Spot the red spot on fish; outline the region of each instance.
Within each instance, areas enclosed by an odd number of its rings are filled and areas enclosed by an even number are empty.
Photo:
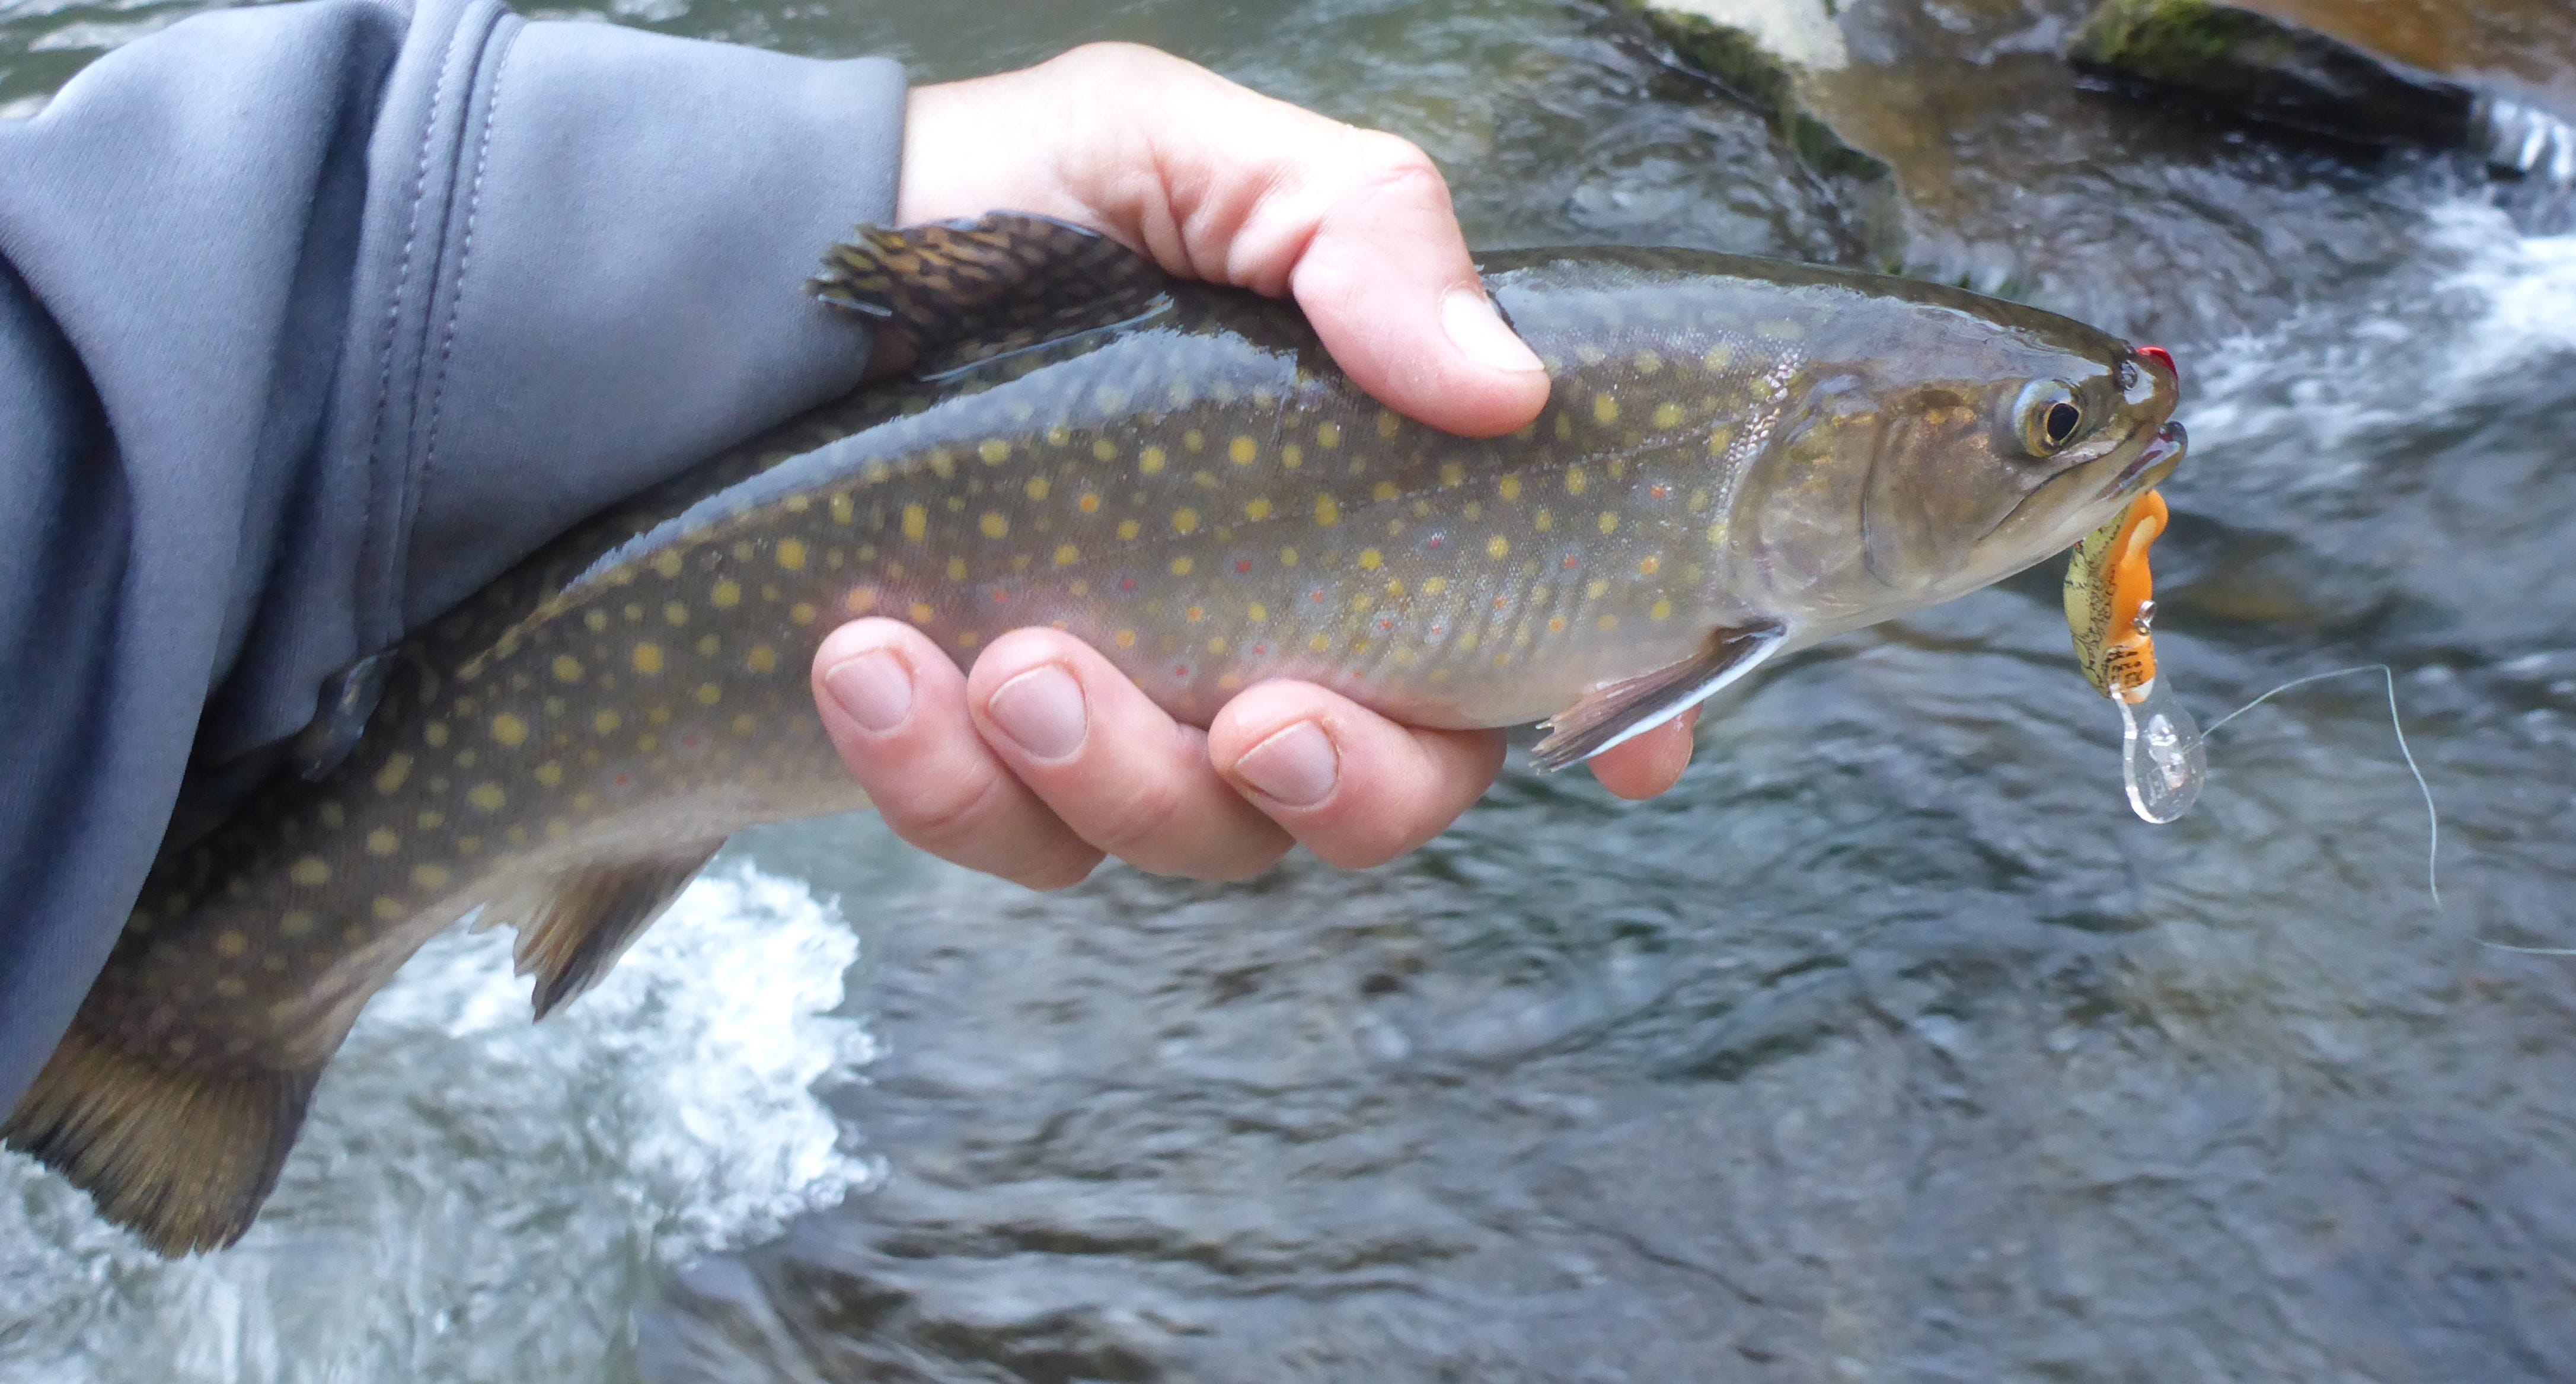
[[[1310,602],[1322,604],[1325,600],[1325,592],[1321,589],[1315,589],[1310,592]]]
[[[1574,570],[1578,564],[1577,556],[1568,553],[1561,561],[1561,570]]]
[[[1174,670],[1175,676],[1185,678],[1189,676],[1190,671],[1188,665],[1176,665]]]
[[[1268,651],[1266,644],[1256,644],[1253,648],[1252,652],[1257,656],[1266,656]]]
[[[1493,601],[1493,608],[1498,611],[1502,611],[1508,609],[1509,598],[1505,596],[1496,596]]]
[[[622,772],[614,776],[612,782],[615,787],[623,789],[631,786],[632,779],[630,774]]]
[[[1247,574],[1251,569],[1251,562],[1247,559],[1238,559],[1234,565],[1234,569],[1237,574]]]
[[[1122,579],[1120,586],[1121,592],[1133,592],[1137,586],[1137,580],[1131,576]]]
[[[1445,540],[1444,536],[1436,534],[1428,538],[1426,542],[1426,547],[1431,550],[1439,550],[1444,546]]]
[[[993,602],[998,605],[1007,603],[1009,599],[1009,594],[1006,590],[995,589],[992,594]]]
[[[701,738],[697,734],[691,733],[683,737],[682,742],[683,748],[694,750],[700,746]]]
[[[1382,617],[1378,623],[1381,631],[1391,631],[1395,626],[1395,621],[1390,617]]]
[[[2159,346],[2148,345],[2136,348],[2136,354],[2162,365],[2168,373],[2179,379],[2178,365],[2170,352]]]
[[[1652,499],[1661,500],[1667,498],[1670,492],[1669,485],[1658,484],[1651,487],[1650,494]]]

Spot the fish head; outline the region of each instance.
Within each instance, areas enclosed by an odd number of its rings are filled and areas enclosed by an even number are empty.
[[[2078,322],[1969,295],[1918,291],[1900,312],[1883,313],[1844,343],[1824,340],[1790,386],[1772,447],[1748,470],[1734,515],[1786,616],[1817,635],[1854,627],[1974,591],[2062,551],[2170,474],[2184,452],[2185,432],[2170,419],[2180,397],[2170,356],[2157,348],[2136,348]]]

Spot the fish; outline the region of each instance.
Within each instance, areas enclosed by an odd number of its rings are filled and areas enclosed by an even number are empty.
[[[1422,727],[1547,726],[1534,761],[1562,767],[1665,722],[1786,651],[1978,589],[2064,549],[2169,471],[2182,454],[2172,370],[2114,337],[2063,317],[1937,285],[1700,251],[1578,247],[1489,254],[1479,264],[1491,301],[1546,364],[1553,394],[1536,422],[1497,439],[1458,438],[1400,417],[1354,387],[1292,304],[1168,277],[1111,238],[1037,216],[1005,214],[859,232],[827,253],[814,296],[866,323],[900,373],[811,411],[578,528],[342,681],[284,769],[207,835],[166,847],[72,1027],[0,1133],[88,1191],[102,1214],[173,1257],[236,1242],[271,1192],[321,1074],[368,1000],[429,937],[460,920],[511,926],[539,1019],[590,987],[735,830],[864,806],[812,713],[808,665],[826,631],[860,615],[909,621],[963,663],[1002,631],[1050,625],[1086,639],[1178,719],[1202,726],[1234,691],[1269,677],[1310,679]]]

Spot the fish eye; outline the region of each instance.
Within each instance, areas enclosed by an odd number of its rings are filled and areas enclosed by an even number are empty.
[[[2017,411],[2020,438],[2028,453],[2035,457],[2051,457],[2081,435],[2086,423],[2084,407],[2071,385],[2061,380],[2032,381],[2022,392]]]

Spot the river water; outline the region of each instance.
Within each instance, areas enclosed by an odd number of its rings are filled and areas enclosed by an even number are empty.
[[[1844,23],[1864,72],[1930,115],[1899,206],[1908,262],[2160,340],[2182,360],[2193,443],[2159,559],[2163,666],[2206,721],[2295,676],[2384,662],[2441,817],[2440,906],[2426,881],[2427,820],[2375,674],[2301,687],[2217,732],[2202,807],[2172,828],[2136,822],[2120,797],[2116,716],[2074,673],[2050,571],[1792,659],[1717,707],[1679,791],[1638,807],[1519,765],[1454,832],[1403,863],[1356,875],[1295,861],[1246,886],[1203,888],[1113,870],[1046,898],[922,861],[866,818],[809,824],[740,842],[597,992],[533,1030],[498,937],[442,938],[375,1003],[330,1075],[270,1213],[237,1250],[172,1266],[150,1258],[23,1158],[0,1160],[0,1381],[1653,1380],[2532,1381],[2576,1379],[2576,961],[2497,949],[2576,945],[2576,239],[2552,194],[2431,153],[2365,157],[2072,88],[2049,54],[2081,12],[2055,0],[1859,0]],[[928,79],[1015,65],[1090,36],[1156,41],[1285,97],[1416,137],[1444,163],[1478,243],[1659,242],[1848,261],[1870,251],[1869,190],[1804,173],[1754,112],[1681,70],[1629,18],[1546,0],[1151,0],[1083,5],[971,0],[924,8],[638,0],[605,18],[813,53],[895,52]],[[194,6],[0,4],[0,110],[22,115],[94,55]]]

